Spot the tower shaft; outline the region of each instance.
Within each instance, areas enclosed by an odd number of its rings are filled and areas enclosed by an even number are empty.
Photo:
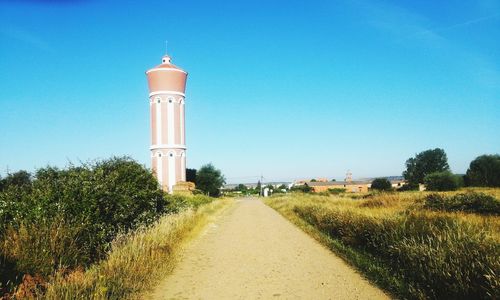
[[[178,182],[186,180],[186,154],[185,131],[185,86],[187,73],[170,63],[170,57],[166,56],[162,58],[162,64],[145,72],[147,73],[150,94],[149,95],[151,123],[151,164],[155,175],[162,189],[171,193],[174,187]]]

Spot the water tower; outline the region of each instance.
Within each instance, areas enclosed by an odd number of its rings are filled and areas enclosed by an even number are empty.
[[[151,121],[151,166],[163,190],[172,193],[174,185],[181,181],[186,181],[186,156],[185,133],[185,88],[187,76],[186,72],[171,63],[171,59],[168,55],[162,56],[162,63],[146,72],[149,88],[149,97]]]

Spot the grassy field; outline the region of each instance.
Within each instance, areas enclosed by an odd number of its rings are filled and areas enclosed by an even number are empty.
[[[41,285],[37,285],[36,278],[23,282],[22,286],[17,289],[16,298],[26,298],[39,297],[47,299],[134,299],[139,297],[157,284],[167,273],[171,271],[176,263],[179,251],[187,241],[192,237],[206,224],[233,201],[228,199],[223,199],[199,206],[197,209],[187,209],[175,214],[165,215],[152,225],[135,230],[127,234],[116,237],[113,241],[107,258],[85,270],[72,270],[68,272],[61,270]]]
[[[302,194],[291,194],[269,198],[266,203],[339,255],[364,274],[373,282],[399,298],[424,299],[500,299],[500,217],[494,213],[485,214],[443,211],[427,209],[430,193],[424,192],[403,192],[382,194],[322,196]],[[500,189],[474,189],[474,191],[500,198]],[[458,193],[470,195],[471,190],[463,190],[458,192],[440,193],[443,199],[454,200],[453,196]],[[493,201],[493,205],[498,209],[498,200],[486,197]]]

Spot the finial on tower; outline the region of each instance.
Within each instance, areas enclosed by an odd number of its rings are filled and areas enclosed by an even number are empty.
[[[166,52],[164,56],[162,58],[162,64],[169,64],[171,63],[171,59],[169,55],[168,54],[168,41],[166,40],[165,42]]]

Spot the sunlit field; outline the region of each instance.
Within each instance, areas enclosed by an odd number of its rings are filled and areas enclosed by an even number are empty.
[[[500,189],[483,189],[475,188],[437,194],[429,192],[407,192],[372,194],[347,194],[327,196],[310,195],[300,193],[275,196],[267,199],[266,203],[341,256],[363,273],[372,281],[396,296],[404,298],[467,299],[496,299],[500,297],[500,229],[499,204]],[[438,199],[444,203],[434,203]],[[458,210],[467,210],[473,212],[464,212]]]

